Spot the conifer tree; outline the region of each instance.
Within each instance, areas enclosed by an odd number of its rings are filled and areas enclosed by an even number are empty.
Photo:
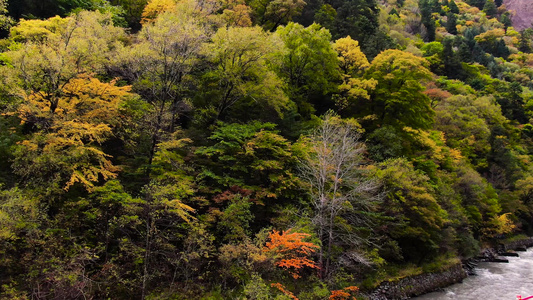
[[[525,53],[531,53],[533,50],[531,46],[530,39],[531,38],[530,31],[532,30],[529,30],[525,29],[527,30],[522,30],[520,33],[519,45],[518,48],[519,50]]]
[[[488,17],[495,17],[495,16],[497,13],[497,8],[495,2],[494,4],[494,0],[487,0],[484,6],[483,7],[483,12],[485,12]]]
[[[448,15],[448,19],[446,25],[446,29],[450,34],[454,34],[454,35],[458,33],[457,30],[457,18],[455,14],[453,13],[449,13]]]
[[[450,12],[452,13],[459,14],[459,9],[454,0],[451,0],[449,3]]]
[[[505,27],[506,31],[508,27],[512,26],[512,21],[509,15],[509,12],[506,12],[501,16],[500,21]]]

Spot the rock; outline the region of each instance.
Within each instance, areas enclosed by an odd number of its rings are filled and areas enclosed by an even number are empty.
[[[514,252],[502,252],[504,253],[499,253],[500,256],[509,257],[519,257],[519,254]]]
[[[404,278],[394,281],[387,281],[383,282],[373,291],[367,295],[369,299],[375,300],[398,299],[407,299],[411,297],[420,295],[441,289],[455,283],[461,282],[467,276],[460,263],[442,272],[434,273],[428,273]]]
[[[515,251],[526,252],[527,250],[528,249],[524,246],[519,246],[515,249],[514,249]]]
[[[533,19],[533,1],[529,0],[505,0],[504,3],[507,9],[512,11],[516,14],[511,14],[512,23],[514,28],[519,31],[526,28],[530,27]]]
[[[507,263],[509,263],[509,260],[508,259],[494,258],[491,262]]]

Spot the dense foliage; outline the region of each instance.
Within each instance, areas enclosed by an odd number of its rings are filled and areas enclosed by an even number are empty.
[[[0,299],[350,299],[388,279],[403,276],[400,269],[432,271],[451,262],[476,256],[480,248],[519,234],[533,235],[533,30],[516,31],[502,1],[484,0],[307,0],[236,0],[232,1],[160,0],[0,0],[0,151]]]

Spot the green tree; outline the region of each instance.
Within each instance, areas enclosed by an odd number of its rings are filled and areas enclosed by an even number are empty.
[[[195,105],[202,109],[203,117],[211,124],[217,120],[227,120],[232,118],[247,119],[242,113],[248,111],[247,118],[258,118],[266,119],[280,117],[283,111],[289,107],[289,100],[284,92],[285,86],[268,64],[276,50],[283,51],[283,45],[278,36],[265,32],[259,27],[232,27],[226,28],[222,27],[213,35],[211,43],[205,44],[204,53],[213,65],[213,69],[204,75],[206,87],[204,92],[196,96]]]
[[[209,31],[205,23],[205,15],[189,2],[182,2],[174,11],[164,13],[153,22],[144,26],[133,45],[129,47],[123,47],[120,53],[113,61],[112,71],[132,83],[133,90],[153,107],[144,119],[149,125],[150,143],[147,163],[149,167],[157,150],[156,145],[164,140],[176,130],[179,118],[182,114],[191,110],[190,104],[186,100],[191,84],[189,75],[197,67],[201,50],[209,35]]]
[[[254,0],[249,2],[253,12],[253,17],[254,23],[261,26],[267,30],[274,31],[281,25],[285,25],[295,17],[299,15],[306,4],[306,2],[302,0]]]
[[[518,49],[523,52],[526,53],[530,53],[533,51],[533,47],[532,49],[531,44],[532,30],[525,29],[525,30],[520,31],[520,36]]]
[[[483,7],[483,12],[489,17],[495,17],[497,13],[497,7],[493,0],[486,0],[486,1]]]
[[[449,4],[450,12],[455,14],[459,14],[460,12],[458,7],[454,0],[450,0]]]
[[[291,170],[291,166],[295,163],[290,143],[274,131],[275,125],[270,123],[263,123],[255,121],[247,124],[221,124],[208,139],[214,143],[212,145],[199,148],[196,152],[201,171],[197,179],[208,195],[222,195],[226,192],[233,194],[239,192],[231,189],[236,187],[240,190],[248,190],[251,194],[243,195],[264,203],[268,200],[291,198],[292,189],[296,188],[295,176]]]
[[[375,172],[375,176],[382,181],[386,195],[381,207],[384,214],[392,219],[392,228],[388,233],[392,239],[396,240],[402,250],[402,254],[407,261],[413,261],[419,263],[425,260],[430,259],[438,253],[440,241],[443,239],[442,232],[447,221],[447,213],[440,205],[434,195],[434,191],[428,181],[428,177],[414,168],[412,164],[405,159],[400,158],[384,161]]]
[[[336,87],[336,82],[340,77],[337,60],[337,55],[331,46],[330,42],[331,38],[329,31],[316,24],[307,27],[294,23],[289,23],[288,25],[279,27],[276,33],[284,43],[287,50],[282,52],[278,52],[279,61],[275,68],[280,77],[287,81],[288,85],[289,97],[298,104],[298,113],[306,118],[314,111],[312,104],[323,101],[325,95],[334,91]]]
[[[0,0],[0,30],[3,30],[8,29],[13,22],[13,19],[6,14],[8,14],[7,5],[7,0]]]
[[[374,124],[376,126],[390,125],[400,129],[406,126],[414,128],[429,128],[433,122],[433,117],[434,113],[430,105],[430,98],[421,92],[425,89],[420,83],[431,78],[431,72],[427,69],[428,63],[425,59],[417,57],[410,53],[397,50],[387,50],[378,55],[372,62],[365,75],[365,79],[374,79],[379,82],[371,95],[370,103],[364,105],[363,111],[375,119]]]
[[[457,34],[457,18],[455,14],[453,13],[448,13],[447,18],[446,26],[446,30],[451,34]]]

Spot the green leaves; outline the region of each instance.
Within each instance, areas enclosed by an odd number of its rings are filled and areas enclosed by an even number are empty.
[[[367,113],[373,115],[377,118],[375,126],[391,125],[398,128],[402,128],[406,126],[417,129],[427,129],[432,125],[434,112],[430,105],[430,99],[422,92],[424,88],[421,83],[431,78],[431,72],[427,69],[428,65],[425,59],[417,57],[410,53],[397,50],[386,50],[377,56],[372,62],[365,75],[365,79],[375,79],[378,83],[371,97],[371,101],[366,107]]]

